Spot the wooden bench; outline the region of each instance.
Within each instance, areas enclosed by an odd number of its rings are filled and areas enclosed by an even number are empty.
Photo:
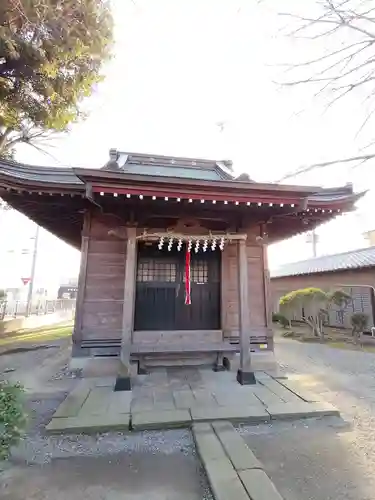
[[[131,358],[138,363],[138,374],[146,373],[145,364],[145,359],[150,357],[174,355],[191,356],[202,354],[213,354],[215,358],[213,367],[214,371],[230,370],[230,358],[238,351],[238,347],[227,342],[197,343],[173,343],[143,344],[131,344]]]

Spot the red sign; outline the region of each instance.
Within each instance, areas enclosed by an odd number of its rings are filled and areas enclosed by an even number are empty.
[[[24,285],[27,285],[31,280],[31,278],[21,278],[22,281]]]

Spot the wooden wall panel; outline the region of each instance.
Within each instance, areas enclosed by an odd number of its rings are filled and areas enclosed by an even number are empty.
[[[83,339],[110,339],[121,338],[125,272],[125,259],[126,241],[108,236],[108,231],[111,227],[115,227],[116,223],[109,218],[96,213],[92,219],[89,236],[86,284],[83,305]]]
[[[239,324],[239,319],[238,315],[239,311],[238,306],[238,253],[237,244],[230,244],[225,246],[222,255],[222,327],[224,334],[230,334],[234,331],[238,332]]]
[[[251,322],[251,327],[266,327],[266,321],[264,279],[263,249],[261,245],[255,245],[250,242],[247,246],[248,266],[249,292],[249,303]]]
[[[237,335],[239,327],[238,276],[238,253],[237,244],[230,244],[225,247],[222,256],[222,327],[225,335]],[[247,245],[248,269],[249,291],[249,303],[251,327],[260,332],[266,327],[266,310],[264,270],[263,247],[249,238]]]

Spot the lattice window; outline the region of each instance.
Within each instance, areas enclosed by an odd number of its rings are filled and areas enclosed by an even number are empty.
[[[166,259],[142,259],[138,262],[137,277],[137,282],[176,282],[177,269],[176,262],[166,260]]]
[[[196,260],[191,263],[191,282],[196,283],[208,283],[208,262],[205,260]]]

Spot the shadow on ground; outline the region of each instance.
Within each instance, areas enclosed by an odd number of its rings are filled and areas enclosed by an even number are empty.
[[[24,500],[26,491],[28,500],[69,500],[73,499],[88,500],[118,500],[122,499],[133,500],[147,499],[152,500],[212,500],[204,473],[196,455],[190,432],[177,430],[160,433],[145,433],[134,436],[127,436],[119,433],[94,436],[67,436],[63,438],[41,438],[32,449],[26,442],[24,449],[16,454],[12,467],[3,475],[0,488],[0,496],[2,500]],[[34,463],[28,465],[22,462],[22,458],[34,458]]]
[[[350,425],[339,418],[331,417],[323,420],[315,419],[310,419],[293,423],[287,422],[282,422],[260,427],[250,427],[238,429],[242,436],[258,458],[264,465],[267,472],[284,498],[290,500],[373,500],[375,488],[375,477],[372,470],[367,470],[364,458],[358,450],[358,443],[353,443],[353,434]]]

